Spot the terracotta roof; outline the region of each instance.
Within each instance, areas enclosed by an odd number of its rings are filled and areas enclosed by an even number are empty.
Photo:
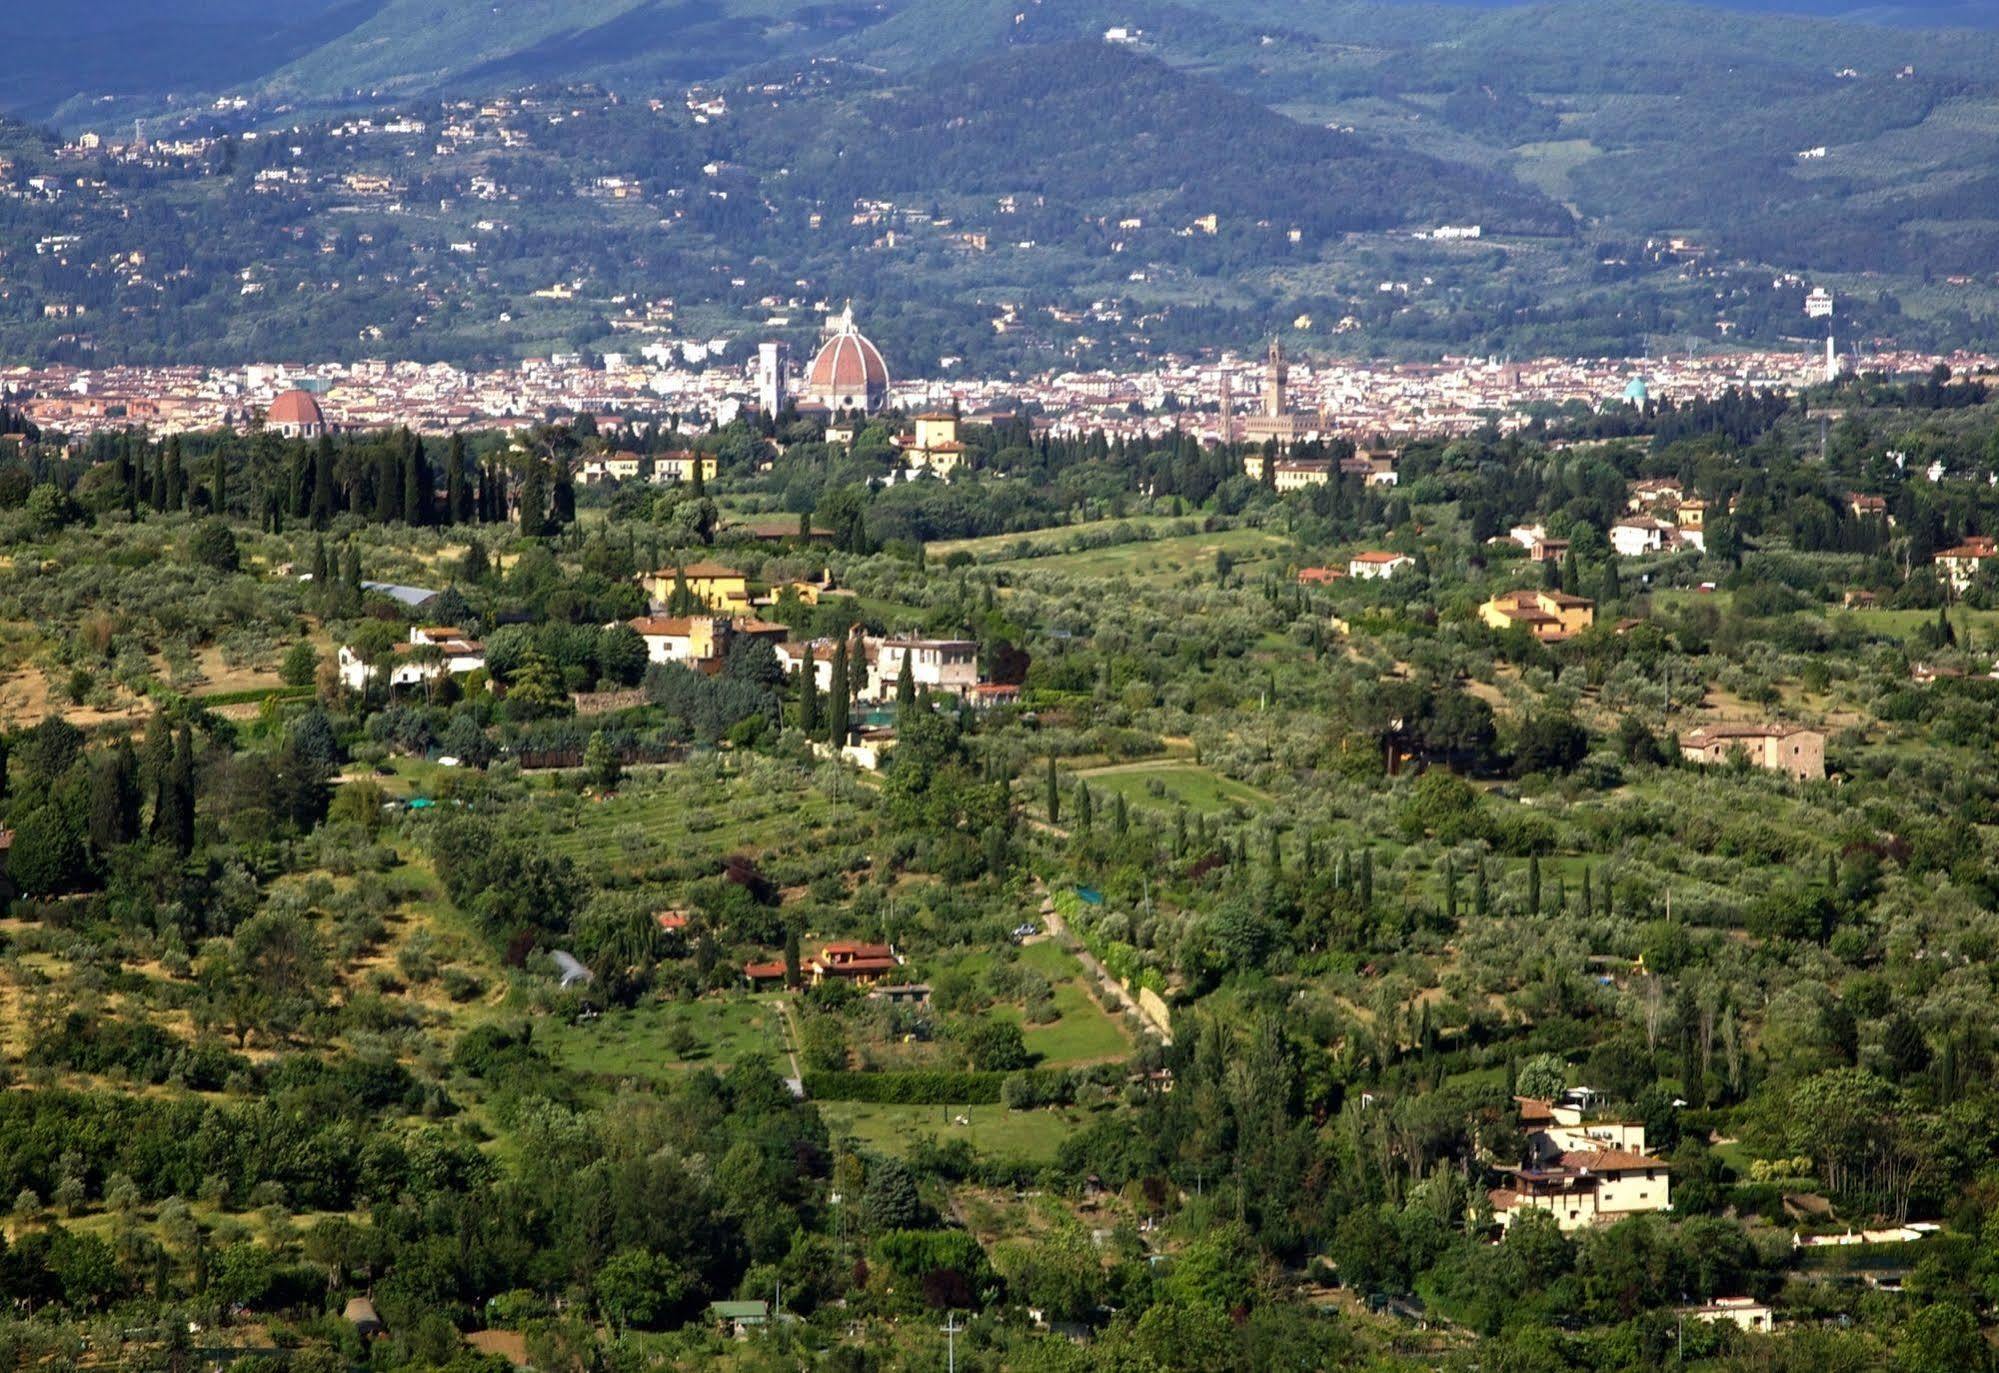
[[[325,425],[324,414],[317,400],[307,391],[293,389],[277,395],[266,414],[266,423],[273,425]]]
[[[1603,1150],[1565,1152],[1561,1158],[1562,1166],[1569,1169],[1599,1173],[1641,1170],[1668,1170],[1671,1166],[1664,1160],[1626,1150],[1605,1149]]]
[[[690,633],[695,617],[637,617],[626,622],[642,636],[655,637],[684,637]]]
[[[1350,561],[1381,564],[1409,560],[1407,555],[1382,551],[1366,551],[1353,556]]]
[[[815,358],[808,372],[807,388],[814,393],[837,393],[864,392],[870,389],[887,389],[889,379],[885,363],[875,345],[858,331],[848,328],[828,339]]]

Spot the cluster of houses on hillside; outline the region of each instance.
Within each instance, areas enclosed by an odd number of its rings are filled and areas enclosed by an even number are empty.
[[[1243,457],[1244,473],[1253,481],[1264,482],[1268,466],[1270,485],[1280,493],[1327,485],[1335,476],[1359,478],[1365,486],[1392,487],[1398,484],[1401,450],[1383,445],[1358,450],[1354,456],[1345,459],[1275,458],[1260,452],[1250,452]]]
[[[1579,1089],[1556,1101],[1516,1097],[1524,1136],[1521,1164],[1495,1167],[1507,1181],[1487,1193],[1496,1223],[1506,1229],[1528,1210],[1550,1213],[1564,1232],[1615,1222],[1629,1215],[1670,1210],[1670,1164],[1648,1152],[1644,1124],[1633,1121],[1589,1118],[1589,1094]]]
[[[1636,557],[1688,548],[1704,552],[1707,502],[1689,495],[1679,480],[1668,478],[1652,478],[1633,482],[1627,493],[1627,516],[1613,523],[1607,533],[1608,541],[1620,557]]]
[[[714,562],[696,562],[639,574],[649,599],[649,612],[625,622],[640,636],[651,663],[678,663],[704,673],[720,672],[734,643],[748,638],[768,641],[787,676],[810,672],[820,692],[830,691],[837,638],[798,639],[788,625],[758,615],[788,598],[811,607],[840,592],[828,572],[815,579],[780,581],[759,592],[742,571]],[[977,641],[866,634],[856,629],[846,639],[851,667],[848,686],[858,701],[880,703],[893,699],[906,664],[916,690],[986,706],[1018,700],[1018,686],[982,681]],[[385,660],[367,661],[352,643],[338,649],[338,672],[342,684],[357,692],[378,681],[395,690],[433,684],[443,676],[458,676],[485,666],[485,647],[455,626],[418,626]]]

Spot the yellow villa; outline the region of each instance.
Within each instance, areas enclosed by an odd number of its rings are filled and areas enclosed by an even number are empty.
[[[1570,638],[1592,627],[1594,620],[1594,604],[1590,599],[1545,589],[1526,589],[1499,594],[1479,608],[1480,619],[1489,627],[1502,631],[1518,625],[1525,626],[1536,640],[1555,642]]]
[[[641,582],[652,602],[664,605],[671,601],[677,579],[684,578],[688,590],[693,597],[712,610],[733,614],[748,613],[752,604],[746,576],[733,568],[710,562],[697,562],[678,568],[668,567],[640,575]]]

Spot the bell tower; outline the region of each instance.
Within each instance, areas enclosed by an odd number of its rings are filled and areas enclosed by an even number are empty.
[[[1269,348],[1264,390],[1265,415],[1275,418],[1287,412],[1288,404],[1287,399],[1288,367],[1284,360],[1280,341],[1273,339]]]

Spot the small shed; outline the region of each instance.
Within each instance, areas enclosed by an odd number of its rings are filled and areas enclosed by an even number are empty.
[[[388,1335],[388,1329],[377,1313],[370,1299],[364,1296],[357,1296],[348,1300],[343,1310],[343,1317],[362,1339],[377,1339]]]
[[[710,1302],[708,1309],[710,1319],[726,1333],[741,1339],[751,1330],[765,1326],[769,1320],[769,1306],[763,1300],[726,1300]]]

